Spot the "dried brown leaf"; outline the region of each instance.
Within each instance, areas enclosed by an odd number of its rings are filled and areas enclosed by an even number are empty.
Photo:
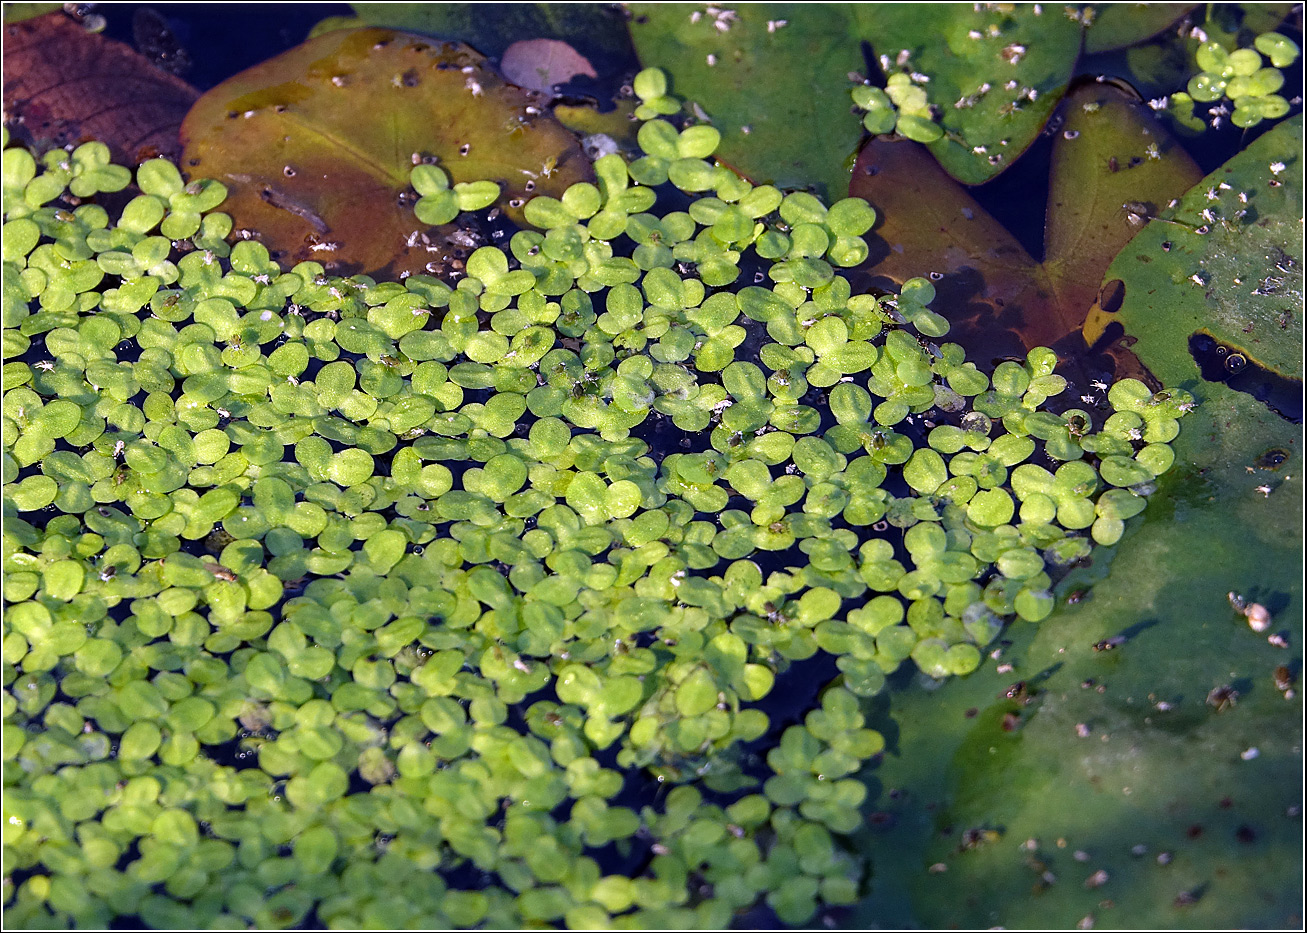
[[[159,155],[176,158],[180,151],[178,133],[183,117],[200,94],[186,82],[160,69],[125,44],[91,32],[62,12],[4,25],[3,100],[12,133],[39,150],[97,139],[108,144],[117,163],[134,164]]]

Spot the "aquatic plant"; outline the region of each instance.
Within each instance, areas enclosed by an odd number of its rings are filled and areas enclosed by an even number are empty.
[[[1195,54],[1196,74],[1190,79],[1184,91],[1173,94],[1165,106],[1181,125],[1200,131],[1206,127],[1204,120],[1194,115],[1196,104],[1216,104],[1208,109],[1212,127],[1218,127],[1226,114],[1234,125],[1244,128],[1256,126],[1263,121],[1282,118],[1290,112],[1289,102],[1277,92],[1283,88],[1285,79],[1282,70],[1297,61],[1300,53],[1297,44],[1287,36],[1270,32],[1257,35],[1251,47],[1230,49],[1220,41],[1207,40],[1200,45]],[[1221,101],[1228,101],[1234,105],[1233,112]]]
[[[864,261],[875,212],[857,197],[833,202],[748,181],[713,160],[718,130],[666,120],[679,109],[659,71],[637,75],[640,157],[597,159],[595,180],[525,202],[526,228],[473,252],[456,281],[330,276],[314,261],[283,269],[257,241],[232,239],[221,183],[186,180],[164,159],[138,167],[135,195],[113,214],[95,198],[130,182],[98,143],[36,156],[7,144],[4,152],[5,726],[5,841],[16,926],[55,916],[86,927],[133,915],[150,926],[426,925],[722,926],[763,900],[788,924],[858,898],[861,863],[846,846],[867,793],[854,774],[885,747],[860,707],[908,659],[932,679],[972,672],[1009,619],[1043,620],[1053,609],[1052,576],[1118,538],[1162,472],[1191,395],[1123,379],[1105,394],[1112,411],[1045,408],[1066,387],[1049,349],[984,372],[965,360],[924,277],[889,295],[855,294],[840,270]],[[439,224],[490,207],[496,186],[452,181],[439,165],[417,164],[410,174],[418,220]],[[762,706],[781,681],[838,672],[800,722],[776,721]]]
[[[158,163],[127,194],[107,191],[131,175],[122,169],[43,205],[72,212],[98,204],[123,227],[122,204],[143,191],[181,215],[197,215],[210,235],[141,246],[142,271],[126,244],[98,253],[148,291],[148,275],[165,282],[201,238],[231,298],[237,326],[192,317],[168,325],[219,352],[218,364],[204,373],[175,365],[173,336],[148,333],[113,348],[116,361],[135,370],[139,353],[175,381],[135,393],[124,408],[104,400],[103,366],[83,386],[68,380],[80,406],[120,419],[108,426],[117,439],[103,446],[119,473],[129,446],[137,469],[121,471],[121,488],[136,474],[152,480],[151,445],[164,446],[161,422],[179,426],[212,459],[183,467],[201,495],[225,485],[246,515],[269,516],[276,527],[245,544],[250,566],[226,556],[224,535],[175,536],[219,584],[239,583],[246,603],[220,606],[223,596],[175,604],[167,591],[118,600],[106,611],[114,626],[137,625],[134,635],[103,625],[93,594],[105,575],[137,585],[127,564],[96,565],[75,510],[59,515],[66,478],[54,472],[55,502],[43,508],[6,507],[38,530],[31,544],[6,542],[19,576],[15,604],[35,601],[67,622],[73,612],[58,599],[78,586],[77,611],[90,606],[91,636],[113,639],[122,656],[106,656],[112,688],[101,693],[125,717],[151,722],[150,708],[166,701],[176,717],[154,720],[161,745],[153,752],[154,732],[60,691],[60,678],[77,673],[76,651],[44,672],[39,650],[32,671],[5,710],[27,744],[4,771],[30,822],[6,824],[6,918],[27,925],[66,923],[94,891],[127,889],[87,922],[119,921],[147,894],[154,921],[180,925],[218,916],[228,926],[271,904],[258,922],[324,926],[322,903],[339,922],[471,923],[476,917],[517,925],[774,924],[776,909],[792,921],[817,905],[821,916],[809,922],[845,926],[1294,925],[1301,814],[1301,705],[1296,700],[1301,589],[1301,118],[1247,134],[1241,152],[1200,181],[1203,172],[1128,89],[1073,76],[1122,73],[1146,98],[1185,86],[1199,42],[1192,28],[1233,51],[1278,24],[1273,7],[1208,6],[1172,24],[1181,9],[1122,4],[1116,7],[570,7],[561,19],[552,5],[358,5],[363,17],[412,16],[415,35],[385,44],[357,32],[350,69],[268,70],[242,92],[206,96],[214,106],[195,126],[224,125],[242,140],[227,148],[225,165],[194,148],[188,131],[187,179],[212,174],[227,188],[223,214],[186,209],[185,180]],[[962,645],[986,656],[971,677],[933,677],[920,666],[941,661],[929,647],[898,668],[877,697],[858,696],[877,687],[840,667],[867,658],[867,641],[829,622],[869,624],[846,610],[897,608],[917,642],[911,601],[897,588],[847,597],[838,573],[852,566],[861,579],[869,557],[824,527],[775,552],[748,541],[764,521],[814,515],[857,546],[881,538],[905,573],[957,562],[956,513],[910,526],[859,523],[788,496],[884,488],[892,499],[935,499],[929,488],[937,454],[954,477],[979,481],[965,449],[931,448],[935,428],[961,429],[968,408],[911,412],[889,428],[907,437],[913,456],[885,468],[879,487],[858,474],[871,452],[859,442],[881,411],[839,394],[854,386],[879,404],[875,371],[892,345],[887,334],[903,330],[930,358],[956,341],[986,372],[1001,360],[1032,364],[1028,349],[1038,343],[1057,347],[1069,388],[1044,402],[1080,405],[1097,423],[1113,413],[1108,383],[1126,372],[1194,393],[1184,432],[1167,443],[1176,460],[1144,512],[1116,523],[1098,521],[1069,535],[1086,541],[1119,539],[1068,566],[1041,565],[1057,609],[1039,621],[1007,625],[982,649],[983,633],[1008,617],[974,619]],[[801,339],[719,306],[702,313],[720,295],[736,297],[749,283],[783,294],[767,273],[800,241],[782,210],[755,217],[752,241],[716,230],[718,215],[689,216],[669,237],[657,225],[735,196],[713,188],[687,192],[666,181],[687,130],[699,127],[686,145],[717,147],[703,158],[780,190],[862,196],[875,206],[874,228],[830,249],[834,211],[812,223],[826,228],[826,266],[854,292],[874,295],[873,369],[839,373],[840,383],[813,383],[795,404],[817,412],[816,431],[781,426],[794,447],[776,453],[761,446],[744,454],[717,448],[711,436],[734,408],[744,418],[766,413],[765,436],[778,433],[769,418],[787,401],[770,383],[786,384],[797,365],[804,378],[846,352],[824,318],[853,316],[813,288]],[[55,339],[60,355],[46,351],[48,335],[66,324],[76,330],[105,312],[81,313],[125,278],[107,271],[99,285],[51,290],[46,304],[69,309],[44,331],[42,301],[27,301],[75,238],[54,241],[20,221],[37,217],[18,205],[5,245],[14,240],[10,297],[33,313],[6,335],[8,375],[27,381],[41,403],[63,401],[34,380],[70,352]],[[1053,153],[1043,257],[1027,236],[1018,243],[982,191],[973,201],[952,177],[993,177],[1043,132]],[[430,38],[460,39],[509,64],[508,39],[566,38],[593,63],[607,86],[540,83],[545,94],[564,93],[567,99],[540,98],[505,89],[474,52]],[[877,62],[943,132],[929,150],[894,139],[868,139],[846,159],[868,122],[849,119],[847,83],[879,82]],[[115,811],[103,822],[61,802],[63,794],[128,785],[143,796],[158,782],[161,805],[194,815],[196,836],[176,814],[158,823],[157,836],[123,823],[138,813]],[[338,291],[344,300],[305,312],[315,337],[249,338],[254,312],[291,317],[285,294],[295,294],[300,260],[318,260],[314,285]],[[35,766],[48,731],[65,738],[95,733],[128,752],[99,761],[95,786],[84,783],[84,763]],[[655,313],[666,312],[669,333],[682,326],[694,340],[670,345],[700,396],[696,403],[652,383],[637,356],[660,368],[663,349]],[[275,799],[255,806],[216,802],[193,776],[235,768]],[[615,148],[641,167],[612,173],[648,208],[614,202],[610,236],[599,219],[610,199],[590,160]],[[11,107],[10,48],[18,48],[6,28],[6,103],[11,125],[37,154],[50,145],[39,131],[53,125],[36,101]],[[166,506],[140,499],[105,504],[136,515],[131,536],[112,535],[141,553],[147,532],[170,548],[175,516],[143,517]],[[159,677],[187,651],[178,673],[235,728],[235,740],[212,741],[195,712],[176,700],[185,684]],[[747,646],[743,657],[716,625],[658,640],[662,627],[648,617],[614,629],[621,612],[651,603],[662,619],[720,619]],[[259,821],[311,805],[307,777],[335,796],[311,826],[269,839]],[[506,394],[528,399],[544,383],[576,402],[533,438],[541,418],[499,403]],[[428,609],[412,594],[435,575],[410,559],[453,542],[436,589],[454,600]],[[614,250],[605,260],[638,260],[632,283],[597,284],[593,255],[585,252],[600,239]],[[281,354],[269,385],[290,413],[254,404],[273,399],[254,390],[220,393],[235,371],[261,380],[273,354]],[[185,779],[164,759],[163,744],[179,729],[217,769],[187,761]],[[150,603],[205,628],[198,653],[171,631],[150,640],[140,633],[166,627]],[[793,646],[758,640],[758,628],[778,635],[814,619],[812,657],[799,657]],[[290,524],[301,504],[349,521],[351,544],[313,524]],[[388,503],[386,482],[411,483],[419,442],[418,476],[438,462],[449,476]],[[409,358],[400,345],[437,333],[462,349],[429,361]],[[658,267],[671,271],[697,307],[657,307]],[[665,118],[672,127],[660,155],[633,151],[642,122]],[[501,370],[521,369],[514,341],[526,329],[541,327],[522,350],[532,360],[537,342],[548,345],[524,379],[500,384]],[[193,428],[165,406],[193,391],[217,422]],[[513,803],[541,747],[518,748],[524,736],[545,743],[544,787],[530,785],[530,805]],[[288,143],[328,127],[365,159]],[[27,635],[7,638],[6,690],[27,673]],[[452,298],[443,306],[405,287],[405,271],[443,281]],[[923,305],[950,325],[949,333],[931,338],[932,322],[903,295],[927,293],[919,280],[927,269],[935,296]],[[36,461],[8,475],[25,484],[23,505],[37,504],[44,474]],[[632,560],[623,567],[623,550],[670,558],[666,586]],[[209,814],[237,850],[253,838],[252,849],[220,869]],[[386,116],[385,106],[340,103],[403,99],[425,134]],[[551,382],[539,364],[558,348],[582,361]],[[527,144],[509,165],[487,164],[499,135]],[[97,137],[88,123],[58,121],[59,142]],[[414,903],[436,875],[446,917]],[[565,311],[585,312],[574,291],[589,297],[595,325],[560,323]],[[318,641],[318,610],[330,610],[341,644]],[[542,237],[519,259],[509,242],[524,225]],[[552,637],[558,609],[561,650],[525,642],[528,628]],[[394,63],[401,52],[449,65],[429,81],[419,62]],[[82,29],[70,17],[67,30],[28,49],[61,48]],[[562,576],[565,587],[549,594],[520,566],[534,560],[547,583]],[[564,291],[544,296],[545,318],[535,322],[532,292],[548,282]],[[374,316],[399,336],[377,341],[357,324]],[[967,548],[985,588],[1004,574]],[[238,629],[225,641],[207,638],[237,617],[269,628]],[[854,762],[828,808],[822,780]],[[928,555],[931,523],[945,529],[946,547],[937,562]],[[792,597],[750,606],[744,594],[762,586]],[[544,503],[561,504],[579,523],[562,533]],[[1212,159],[1212,144],[1232,144],[1239,131],[1207,134],[1199,158]],[[1173,69],[1154,72],[1135,56],[1162,49]],[[639,75],[632,40],[645,62],[665,62],[669,76]],[[260,432],[275,431],[280,448],[254,463]],[[310,85],[322,95],[314,122],[302,97],[287,95]],[[1013,440],[999,416],[983,456]],[[1129,49],[1110,66],[1100,57],[1074,64],[1082,42],[1085,53]],[[483,201],[501,186],[496,209],[458,200],[470,184]],[[381,127],[405,127],[396,144],[369,148]],[[374,288],[413,303],[371,305],[360,297]],[[257,571],[265,568],[282,585],[281,597],[251,612],[272,589]],[[216,660],[215,680],[200,685],[192,659]],[[451,641],[434,649],[408,636],[435,628]],[[249,303],[240,279],[280,287]],[[441,322],[457,301],[468,307],[460,331]],[[417,366],[444,365],[445,381],[415,379]],[[293,224],[289,233],[255,218],[257,207]],[[367,365],[380,362],[400,383],[396,394]],[[542,861],[590,860],[576,876]],[[392,711],[351,710],[379,693]],[[88,451],[55,437],[53,458]],[[608,114],[586,107],[581,97],[616,100]],[[608,306],[608,297],[631,285],[630,307]],[[698,354],[716,333],[728,338],[726,350]],[[556,198],[521,214],[528,192]],[[288,575],[310,553],[315,565],[302,579]],[[503,444],[462,458],[459,444]],[[776,346],[806,358],[763,361]],[[1104,476],[1103,449],[1081,457]],[[589,136],[583,148],[549,116]],[[181,112],[158,135],[172,147]],[[582,760],[555,781],[563,759],[574,751]],[[208,502],[225,521],[239,519],[223,501]],[[542,490],[551,498],[526,505],[518,493]],[[93,174],[113,160],[81,154]],[[88,346],[116,335],[88,326]],[[218,680],[245,696],[239,713]],[[587,245],[574,257],[564,237],[574,233]],[[652,485],[667,501],[652,509],[644,491]],[[434,528],[434,539],[416,545],[410,531]],[[369,572],[388,577],[373,591],[360,582]],[[1015,493],[1021,464],[998,485]],[[633,441],[630,466],[611,446]],[[682,751],[671,739],[701,739],[698,750]],[[209,280],[190,279],[187,288],[204,297]],[[95,839],[93,860],[70,854]],[[170,692],[160,702],[134,679]],[[599,531],[616,541],[591,555]],[[47,414],[67,421],[74,412],[55,404]],[[439,86],[438,103],[423,102],[423,88]],[[25,458],[45,439],[22,437]],[[173,221],[168,233],[188,230],[194,217]],[[354,350],[338,325],[360,330]],[[420,833],[391,838],[392,826],[410,826]],[[399,244],[412,255],[386,269]],[[156,203],[126,222],[146,224]],[[142,408],[139,437],[127,409]],[[333,586],[368,604],[358,611]],[[137,570],[149,577],[158,558],[147,558]],[[37,256],[27,237],[56,250]],[[419,395],[432,403],[396,413]],[[455,771],[461,783],[425,780]],[[747,364],[766,378],[760,395]],[[68,534],[78,552],[46,533]],[[712,431],[681,431],[677,419]],[[696,655],[691,639],[713,637]],[[468,506],[465,520],[442,510]],[[362,89],[364,65],[376,86]],[[14,397],[19,409],[32,401],[22,392]]]

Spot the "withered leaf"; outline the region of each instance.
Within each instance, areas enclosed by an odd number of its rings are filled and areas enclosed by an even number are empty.
[[[187,111],[199,96],[197,91],[181,79],[162,70],[123,43],[89,32],[71,17],[59,12],[4,25],[3,98],[12,133],[38,150],[99,139],[109,145],[115,161],[131,165],[160,155],[174,158],[179,154],[178,129]]]

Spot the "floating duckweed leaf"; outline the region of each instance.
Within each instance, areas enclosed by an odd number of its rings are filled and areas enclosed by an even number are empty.
[[[1100,467],[1103,479],[1113,486],[1124,487],[1132,486],[1149,481],[1154,475],[1150,469],[1132,458],[1117,455],[1103,458]]]
[[[196,103],[183,126],[187,163],[196,173],[221,180],[231,192],[224,208],[238,224],[257,230],[284,263],[323,258],[316,250],[326,248],[329,268],[345,271],[425,272],[429,263],[441,265],[416,238],[422,232],[395,196],[408,188],[412,154],[436,156],[453,181],[454,204],[463,211],[484,206],[489,187],[458,187],[475,182],[498,183],[508,200],[526,198],[528,180],[542,192],[559,192],[590,174],[588,165],[574,139],[548,115],[526,116],[532,99],[488,70],[477,53],[457,43],[436,43],[382,28],[327,33],[217,86]],[[445,214],[433,207],[423,209],[433,223]],[[385,123],[384,132],[367,121]],[[290,87],[310,89],[290,95]]]
[[[119,757],[128,760],[139,760],[149,758],[158,749],[162,739],[160,729],[152,723],[144,722],[136,722],[127,728],[123,734],[119,745]]]
[[[699,667],[677,686],[675,694],[677,711],[683,716],[688,717],[699,716],[716,706],[718,699],[718,688],[707,670]]]
[[[947,477],[948,473],[943,460],[936,451],[923,449],[915,452],[904,467],[903,475],[906,482],[919,493],[928,495],[936,491]]]
[[[326,473],[335,482],[342,486],[353,486],[362,483],[372,475],[374,467],[373,457],[363,450],[355,448],[342,451],[330,459],[326,465]]]

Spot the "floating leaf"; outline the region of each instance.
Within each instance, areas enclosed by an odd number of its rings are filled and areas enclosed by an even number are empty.
[[[1086,85],[1070,96],[1065,126],[1054,148],[1044,263],[1036,264],[1013,237],[913,144],[872,140],[861,153],[849,191],[868,200],[885,219],[868,263],[874,274],[901,283],[927,269],[941,277],[934,284],[953,329],[950,333],[982,357],[1016,356],[1032,345],[1051,346],[1080,326],[1098,294],[1102,270],[1139,229],[1122,205],[1129,201],[1159,205],[1178,195],[1197,178],[1196,166],[1183,150],[1164,136],[1148,110],[1107,85]]]
[[[1088,54],[1099,53],[1132,46],[1160,33],[1197,8],[1196,4],[1166,3],[1127,7],[1115,4],[1097,6],[1093,8],[1093,17],[1085,33],[1084,51]]]
[[[1081,41],[1081,24],[1057,7],[1021,4],[1001,7],[919,4],[865,4],[854,7],[861,34],[871,43],[876,54],[884,57],[885,68],[928,75],[924,89],[929,101],[942,111],[943,136],[930,144],[930,149],[948,174],[966,184],[981,184],[1003,171],[1036,139],[1071,78]]]
[[[635,62],[624,16],[600,5],[539,3],[427,4],[352,3],[356,18],[325,21],[313,30],[316,36],[325,28],[336,29],[358,25],[383,26],[466,43],[486,56],[503,58],[512,44],[521,41],[546,39],[566,42],[603,74],[614,77]]]
[[[555,86],[567,82],[580,74],[594,79],[598,77],[591,63],[566,42],[553,39],[529,39],[515,42],[506,48],[501,57],[499,69],[507,80],[523,88],[551,94]]]
[[[1128,334],[1167,340],[1154,351],[1161,377],[1173,383],[1199,375],[1249,393],[1296,421],[1302,420],[1299,377],[1302,369],[1302,252],[1294,230],[1301,203],[1301,179],[1289,167],[1302,157],[1294,142],[1302,118],[1295,118],[1268,132],[1216,172],[1195,184],[1166,216],[1170,222],[1152,223],[1107,270],[1106,281],[1113,286],[1110,307],[1101,300],[1085,324],[1085,340],[1096,340],[1113,320],[1129,321]]]
[[[843,161],[857,144],[859,127],[849,119],[847,97],[831,91],[847,86],[847,73],[862,66],[849,11],[838,5],[750,4],[713,13],[667,4],[634,4],[630,35],[643,62],[669,70],[672,93],[695,102],[714,119],[714,127],[723,134],[718,156],[756,180],[788,187],[817,183],[834,199],[844,192],[848,180]]]
[[[527,114],[533,98],[501,80],[475,51],[381,28],[327,33],[241,74],[208,91],[188,115],[182,130],[187,171],[222,181],[231,191],[224,207],[236,224],[256,229],[282,265],[313,259],[334,270],[419,274],[441,266],[452,250],[446,230],[435,234],[442,251],[438,257],[418,241],[426,231],[399,196],[408,188],[414,162],[435,157],[456,184],[478,181],[498,182],[505,201],[525,199],[531,190],[559,194],[573,182],[590,177],[590,167],[574,138],[546,114]]]

